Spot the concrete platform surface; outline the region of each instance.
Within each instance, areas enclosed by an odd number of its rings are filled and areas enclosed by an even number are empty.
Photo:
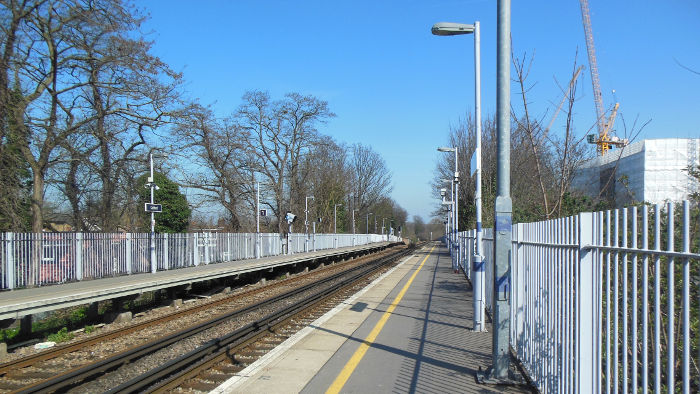
[[[445,247],[439,244],[431,244],[405,259],[395,268],[288,340],[262,359],[247,368],[218,388],[214,393],[335,393],[482,393],[503,392],[526,393],[532,391],[523,387],[478,385],[475,380],[475,374],[479,368],[486,369],[491,363],[491,332],[472,332],[472,307],[471,294],[464,276],[453,272],[449,255]]]
[[[172,270],[81,281],[62,284],[0,292],[0,319],[18,319],[22,316],[136,294],[244,273],[264,270],[282,266],[301,263],[312,260],[329,258],[386,247],[389,243],[384,242],[360,246],[268,257],[257,259],[242,260],[197,266]]]

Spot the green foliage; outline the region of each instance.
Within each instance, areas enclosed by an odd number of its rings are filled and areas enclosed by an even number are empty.
[[[574,194],[570,192],[566,192],[563,197],[562,202],[562,217],[572,216],[582,212],[596,212],[613,208],[612,203],[608,201],[600,200],[596,200],[584,195]]]
[[[16,338],[19,333],[19,328],[10,328],[8,329],[0,329],[0,342],[11,342]]]
[[[65,326],[72,327],[77,327],[87,320],[87,307],[81,307],[73,310],[68,314],[53,314],[50,318],[40,321],[32,323],[32,331],[40,333],[43,332],[49,332]]]
[[[66,327],[64,327],[54,334],[50,334],[47,339],[50,341],[58,343],[65,342],[70,340],[74,338],[74,334],[73,333],[69,333]]]
[[[96,331],[96,327],[92,325],[87,325],[86,327],[85,325],[84,331],[86,334],[90,334],[95,331]]]
[[[162,204],[162,213],[155,213],[155,222],[156,220],[155,232],[160,233],[176,233],[185,232],[189,225],[191,214],[191,209],[184,194],[181,193],[177,184],[173,182],[163,174],[155,172],[154,175],[154,180],[159,189],[154,191],[154,202],[157,204]],[[149,175],[145,174],[137,180],[137,188],[139,195],[139,207],[150,201],[150,189],[145,186]],[[141,221],[142,225],[142,231],[150,231],[150,214],[140,210]]]

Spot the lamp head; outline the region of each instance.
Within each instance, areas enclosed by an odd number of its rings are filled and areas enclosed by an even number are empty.
[[[447,22],[440,22],[433,25],[431,31],[433,35],[444,36],[460,35],[465,34],[470,34],[474,32],[475,28],[474,24],[466,24]]]
[[[441,152],[454,152],[455,150],[455,148],[449,147],[438,147],[437,150]]]

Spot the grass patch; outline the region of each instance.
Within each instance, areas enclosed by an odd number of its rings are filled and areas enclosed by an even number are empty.
[[[74,334],[73,333],[69,333],[67,328],[65,327],[64,327],[54,334],[51,334],[47,336],[48,341],[59,343],[68,341],[74,338]]]

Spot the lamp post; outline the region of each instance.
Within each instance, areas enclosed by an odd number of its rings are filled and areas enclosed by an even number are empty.
[[[369,212],[368,214],[367,212],[366,219],[366,234],[369,234],[368,229],[369,231],[369,216],[373,215],[373,213]]]
[[[352,213],[352,220],[353,238],[353,245],[354,247],[356,243],[355,234],[355,212],[359,210],[353,208]]]
[[[314,199],[314,196],[306,196],[305,201],[305,231],[308,235],[308,199]]]
[[[260,240],[261,242],[260,235],[260,205],[259,201],[260,195],[260,183],[256,181],[256,258],[260,258]]]
[[[314,196],[306,196],[305,201],[305,231],[306,235],[305,240],[305,248],[308,253],[308,248],[309,234],[308,223],[309,225],[308,218],[308,200],[309,198],[314,199]]]
[[[452,256],[452,240],[451,236],[452,234],[451,227],[452,217],[450,206],[454,205],[454,200],[451,192],[450,194],[450,198],[451,199],[447,200],[447,189],[443,187],[444,188],[440,188],[440,195],[442,198],[442,203],[445,207],[446,214],[445,215],[445,242],[450,250],[450,256]],[[453,264],[454,266],[454,259]]]
[[[448,205],[448,212],[451,208],[451,212],[448,217],[451,219],[452,225],[450,235],[450,252],[452,257],[453,269],[456,274],[458,271],[460,250],[460,246],[457,239],[458,235],[458,188],[455,180],[458,179],[458,172],[457,170],[458,166],[457,155],[458,149],[457,147],[453,148],[440,147],[437,151],[448,152],[455,151],[455,174],[454,179],[443,179],[443,183],[449,183],[451,187],[451,195],[452,204],[450,209]]]
[[[476,175],[475,186],[476,229],[476,242],[472,268],[472,280],[474,295],[474,317],[473,328],[476,332],[485,330],[485,288],[483,284],[485,279],[485,270],[483,259],[482,205],[481,168],[481,132],[480,77],[480,24],[478,20],[472,25],[449,23],[437,23],[432,28],[432,33],[436,35],[448,36],[474,33],[475,79],[475,108],[476,144],[472,170]]]
[[[151,266],[153,274],[157,271],[157,265],[155,249],[154,229],[155,225],[155,219],[154,212],[151,212],[151,227],[150,248]],[[149,180],[150,194],[150,203],[154,205],[154,189],[158,187],[155,183],[154,178],[153,153],[149,153],[150,165],[150,176]]]
[[[510,357],[509,352],[510,316],[509,293],[511,289],[510,258],[512,251],[512,200],[510,196],[510,79],[511,55],[510,0],[498,0],[497,5],[497,147],[498,154],[497,163],[497,194],[494,206],[494,237],[493,302],[493,331],[492,363],[491,372],[488,378],[498,381],[510,380],[509,373]]]
[[[382,236],[384,235],[385,225],[385,219],[387,218],[382,218]],[[388,236],[387,234],[387,238],[388,240]]]
[[[151,270],[154,274],[157,270],[157,263],[155,245],[155,218],[154,213],[155,212],[151,211],[150,230],[150,252]],[[150,175],[147,182],[146,187],[150,188],[150,204],[153,205],[154,203],[154,191],[159,189],[155,182],[154,177],[154,171],[153,156],[152,149],[149,153],[150,171]],[[163,158],[168,156],[162,155],[156,155],[156,158]]]
[[[337,243],[338,238],[337,233],[337,208],[338,206],[342,206],[344,204],[335,204],[334,207],[334,236],[335,248],[339,247],[338,246],[338,241]]]

